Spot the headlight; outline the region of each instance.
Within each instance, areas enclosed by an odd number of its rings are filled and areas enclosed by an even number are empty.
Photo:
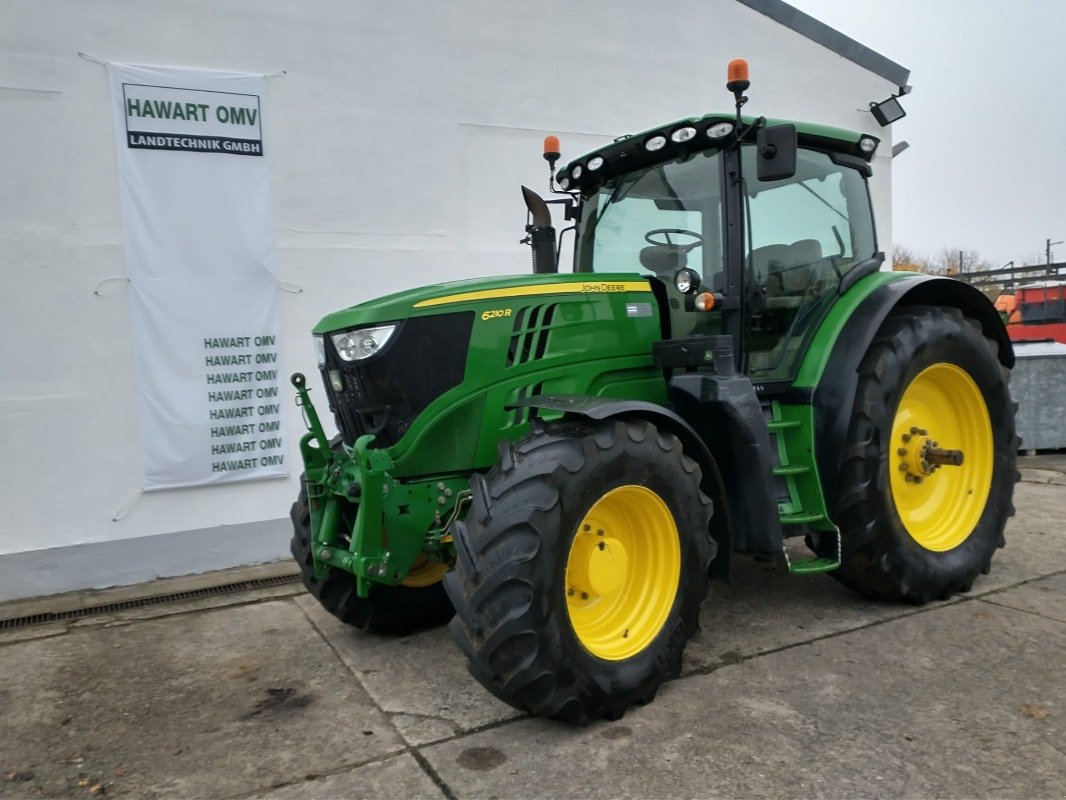
[[[682,143],[690,140],[696,136],[696,129],[692,127],[688,126],[675,130],[671,135],[671,139],[676,143]]]
[[[335,349],[342,360],[349,362],[364,360],[380,351],[392,336],[397,326],[393,324],[384,326],[346,331],[331,336]]]
[[[604,159],[600,156],[595,156],[588,161],[587,166],[590,171],[594,171],[598,170],[602,167],[604,163]]]
[[[646,140],[645,145],[645,149],[650,152],[654,152],[663,148],[666,143],[666,138],[662,135],[655,135]]]
[[[580,164],[574,166],[571,170],[572,179],[576,180],[580,179],[580,178],[583,173],[583,169]]]
[[[862,137],[859,142],[859,147],[862,152],[867,154],[871,154],[877,149],[877,142],[875,139],[868,137]]]
[[[325,366],[326,361],[324,341],[324,336],[315,335],[313,338],[313,345],[317,363],[320,368]]]
[[[690,268],[681,268],[676,273],[674,279],[675,287],[680,293],[685,294],[696,291],[699,287],[700,283],[700,275]]]
[[[712,139],[721,139],[733,132],[734,128],[733,124],[729,122],[719,122],[709,127],[706,132],[707,136]]]

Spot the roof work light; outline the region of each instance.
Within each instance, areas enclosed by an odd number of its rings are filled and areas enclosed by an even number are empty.
[[[886,100],[879,103],[870,102],[870,110],[877,122],[883,127],[887,126],[896,121],[904,117],[906,113],[896,96],[891,96]]]

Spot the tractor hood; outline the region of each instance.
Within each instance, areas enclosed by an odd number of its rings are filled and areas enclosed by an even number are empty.
[[[514,275],[449,282],[420,287],[370,300],[327,315],[312,330],[317,335],[386,322],[470,308],[486,313],[491,312],[493,306],[518,298],[546,295],[597,295],[627,292],[649,293],[651,289],[647,279],[633,273],[574,273],[567,274]]]

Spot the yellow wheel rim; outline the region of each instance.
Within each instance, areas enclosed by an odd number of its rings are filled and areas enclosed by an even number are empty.
[[[989,495],[993,468],[994,444],[989,413],[983,396],[971,376],[960,367],[946,363],[937,363],[925,369],[914,378],[903,393],[892,426],[889,458],[891,493],[897,513],[908,533],[920,545],[930,551],[943,552],[956,548],[969,537],[983,513]]]
[[[640,652],[651,643],[666,623],[676,597],[681,569],[680,537],[672,513],[657,493],[643,486],[625,485],[605,493],[590,509],[575,533],[566,564],[566,605],[571,625],[580,643],[594,656],[613,661],[626,659]]]
[[[414,565],[400,584],[412,588],[424,588],[440,582],[448,570],[448,565],[429,561],[425,556],[420,554]]]

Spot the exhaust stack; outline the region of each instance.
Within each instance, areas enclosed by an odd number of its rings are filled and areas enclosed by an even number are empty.
[[[533,270],[534,274],[558,272],[556,248],[556,231],[552,225],[550,211],[546,202],[541,196],[527,187],[522,186],[522,194],[532,222],[525,227],[529,235],[525,241],[529,242],[532,248]]]

